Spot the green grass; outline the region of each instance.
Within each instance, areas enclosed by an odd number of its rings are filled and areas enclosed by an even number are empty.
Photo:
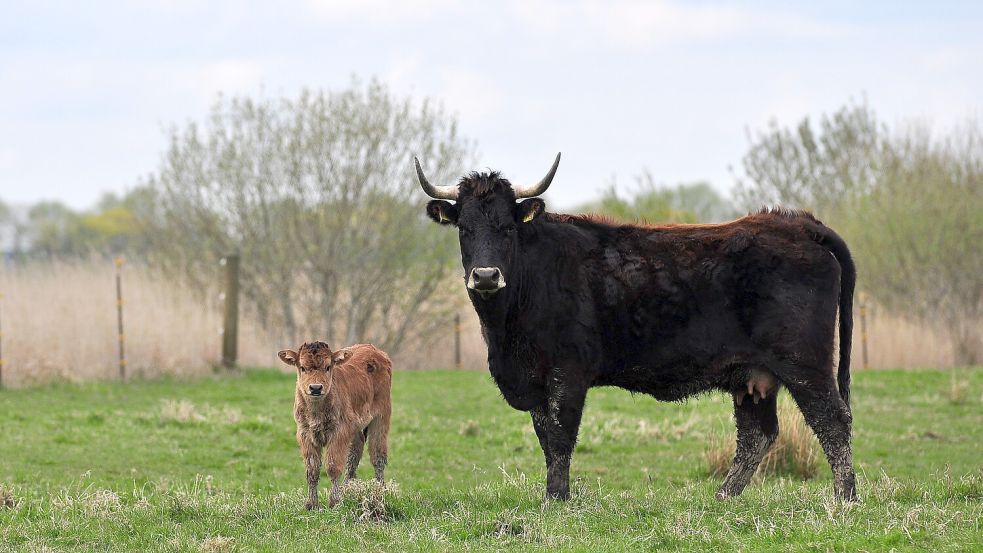
[[[304,512],[304,478],[291,415],[293,376],[271,371],[250,371],[235,377],[73,385],[0,391],[0,550],[252,551],[365,549],[370,550],[690,550],[696,548],[738,550],[972,550],[983,542],[983,371],[972,370],[962,402],[949,401],[950,375],[940,371],[887,371],[854,374],[855,456],[862,502],[845,505],[833,500],[828,467],[823,460],[819,478],[808,481],[773,477],[752,483],[741,497],[723,503],[712,499],[719,480],[709,477],[703,457],[709,436],[731,426],[729,399],[715,394],[680,404],[667,404],[614,389],[592,390],[573,466],[573,499],[568,503],[543,502],[544,462],[527,415],[510,410],[484,373],[439,371],[395,374],[389,476],[393,484],[381,499],[371,485],[352,486],[338,510]],[[359,476],[371,475],[366,458]]]

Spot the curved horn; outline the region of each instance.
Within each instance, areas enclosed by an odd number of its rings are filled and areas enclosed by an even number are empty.
[[[531,186],[513,186],[513,190],[517,199],[522,198],[527,198],[540,195],[546,191],[555,175],[562,153],[558,153],[552,166],[547,175],[540,181],[536,184]]]
[[[457,200],[458,196],[458,185],[444,186],[435,186],[429,183],[423,171],[418,158],[414,156],[414,161],[419,182],[424,191],[431,197],[437,199]]]

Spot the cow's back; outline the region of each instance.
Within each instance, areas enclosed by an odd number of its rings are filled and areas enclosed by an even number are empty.
[[[780,306],[801,307],[801,311],[817,311],[821,302],[835,306],[838,291],[839,271],[837,263],[813,237],[818,222],[809,214],[788,212],[754,214],[728,223],[712,225],[674,225],[623,228],[617,240],[608,242],[593,275],[595,303],[599,315],[598,328],[602,336],[607,371],[618,371],[639,365],[651,370],[666,370],[668,376],[688,373],[691,365],[710,366],[724,362],[722,351],[738,355],[753,350],[763,320],[776,319]],[[788,305],[807,300],[811,305]]]

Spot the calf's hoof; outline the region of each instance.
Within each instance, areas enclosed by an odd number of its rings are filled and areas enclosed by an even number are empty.
[[[308,511],[314,511],[322,509],[319,503],[319,502],[306,501],[305,505],[305,509]]]

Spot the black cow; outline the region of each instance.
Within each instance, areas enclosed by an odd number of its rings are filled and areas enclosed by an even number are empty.
[[[426,211],[436,223],[457,225],[467,291],[482,324],[490,372],[506,401],[515,409],[529,411],[547,463],[547,497],[561,499],[569,498],[569,468],[588,388],[596,386],[616,386],[671,402],[714,389],[733,394],[738,447],[732,466],[716,495],[720,499],[740,494],[777,436],[776,392],[781,385],[787,388],[818,437],[832,468],[837,496],[846,500],[856,499],[855,474],[852,466],[849,373],[855,268],[846,244],[837,234],[806,212],[767,209],[729,223],[713,225],[622,225],[597,217],[547,213],[541,195],[550,184],[560,161],[559,154],[546,177],[534,186],[516,187],[496,172],[466,174],[456,186],[432,186],[415,159],[420,184],[431,198]],[[838,379],[832,361],[838,308],[840,337]]]

